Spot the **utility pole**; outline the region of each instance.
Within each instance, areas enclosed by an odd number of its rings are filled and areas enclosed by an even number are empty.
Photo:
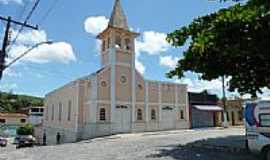
[[[1,80],[3,73],[3,72],[5,68],[5,59],[7,56],[7,50],[6,52],[7,47],[9,44],[10,39],[8,38],[10,38],[9,34],[10,32],[11,24],[13,24],[29,28],[36,30],[38,30],[38,26],[33,26],[29,24],[27,24],[26,20],[24,23],[13,20],[12,19],[10,16],[7,18],[0,16],[0,20],[7,22],[5,30],[5,33],[2,45],[2,47],[0,51],[0,80]]]
[[[222,98],[224,110],[223,113],[223,127],[227,128],[228,126],[228,121],[227,116],[228,112],[227,114],[226,98],[225,83],[225,76],[222,76],[222,86],[223,98]]]

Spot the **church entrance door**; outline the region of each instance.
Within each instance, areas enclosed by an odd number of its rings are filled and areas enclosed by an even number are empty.
[[[127,133],[131,131],[131,110],[129,106],[121,105],[117,106],[116,105],[115,121],[116,119],[115,124],[116,122],[115,126],[115,129],[116,133]]]
[[[162,116],[161,114],[162,121],[161,119],[162,124],[160,125],[162,125],[162,129],[174,129],[175,127],[175,114],[174,107],[172,107],[166,106],[168,107],[163,107],[162,110]]]

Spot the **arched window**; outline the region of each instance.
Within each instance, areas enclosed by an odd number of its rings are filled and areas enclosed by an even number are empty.
[[[59,105],[58,114],[58,120],[61,121],[62,117],[62,103],[60,101]]]
[[[182,109],[180,112],[180,119],[183,120],[184,118],[184,111]]]
[[[54,112],[55,108],[53,103],[52,106],[52,108],[51,121],[54,121]]]
[[[105,108],[101,108],[100,111],[100,121],[106,121],[106,112]]]
[[[137,120],[143,120],[142,111],[143,110],[139,109],[137,111]]]
[[[71,115],[72,101],[70,99],[68,102],[68,116],[67,120],[70,121],[71,119]]]
[[[107,43],[107,48],[110,48],[110,41],[111,41],[109,37]]]
[[[121,48],[121,40],[122,42],[120,35],[117,35],[115,41],[115,47],[117,48]]]
[[[130,39],[125,39],[125,48],[126,50],[130,50],[131,48],[131,43]]]
[[[156,113],[155,109],[152,109],[151,112],[151,120],[156,120]]]
[[[102,51],[105,51],[106,45],[105,40],[103,40],[102,43]]]

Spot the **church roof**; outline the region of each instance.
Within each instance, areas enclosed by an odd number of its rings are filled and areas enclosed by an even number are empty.
[[[129,30],[127,22],[127,19],[125,15],[121,6],[120,0],[116,0],[114,5],[113,12],[112,11],[111,17],[109,22],[109,26],[117,28],[126,29],[124,30]]]

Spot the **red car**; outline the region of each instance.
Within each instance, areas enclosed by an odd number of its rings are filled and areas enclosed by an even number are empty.
[[[2,147],[6,147],[8,142],[7,139],[0,137],[0,146]]]

